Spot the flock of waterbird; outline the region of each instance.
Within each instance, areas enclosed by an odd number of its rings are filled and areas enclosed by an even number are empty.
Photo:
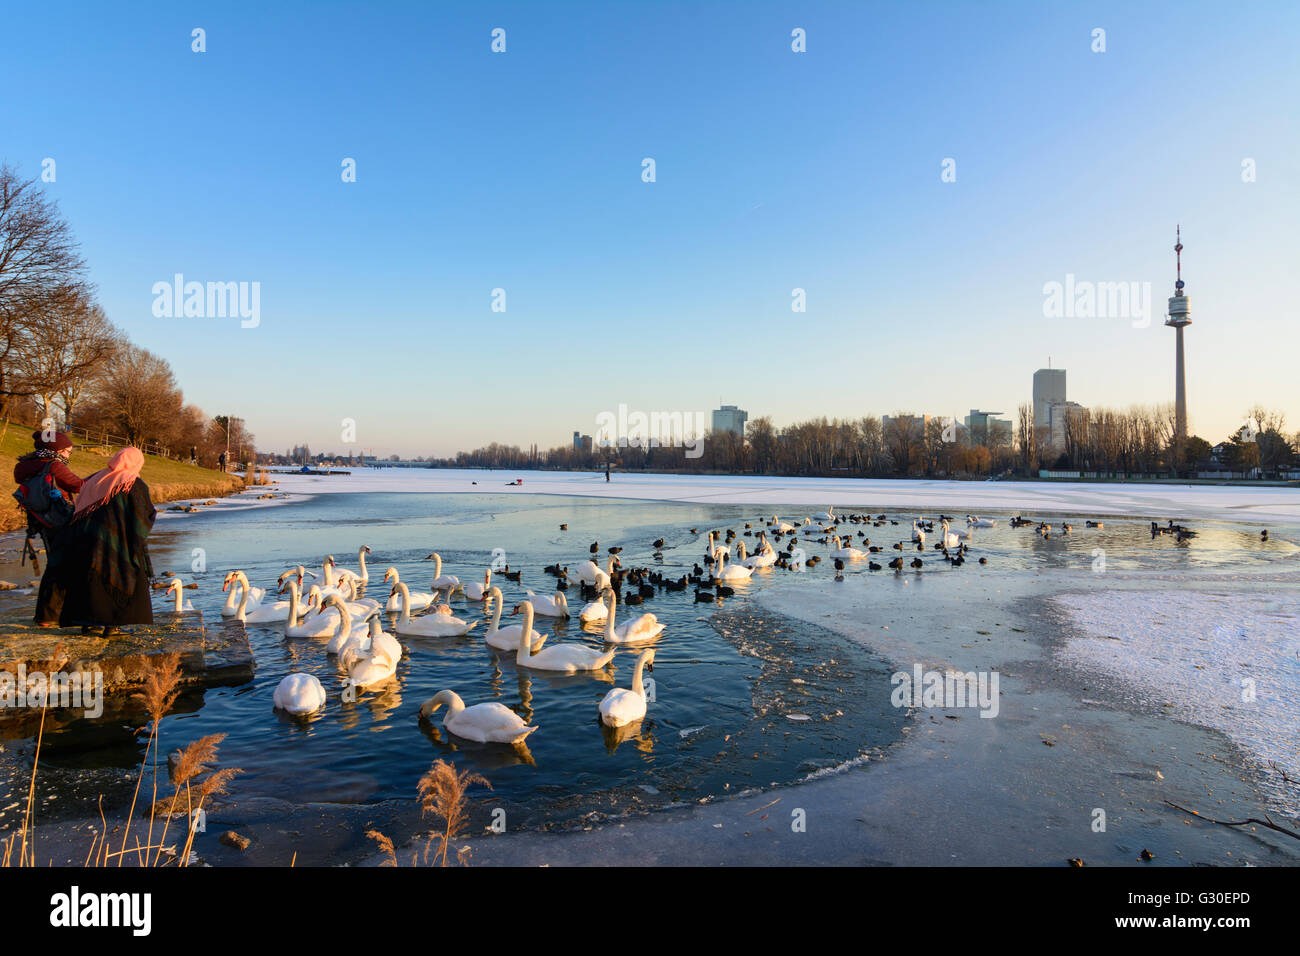
[[[492,651],[514,652],[517,666],[568,675],[601,671],[612,662],[619,646],[653,644],[666,629],[653,613],[639,613],[618,624],[618,605],[636,606],[661,595],[692,591],[694,602],[715,602],[764,569],[803,571],[816,566],[823,556],[807,554],[807,545],[826,545],[839,581],[849,563],[866,560],[869,572],[884,570],[873,558],[886,548],[872,543],[866,529],[900,525],[902,519],[882,514],[837,514],[831,508],[796,523],[773,516],[735,528],[708,531],[702,560],[677,577],[649,567],[623,567],[621,546],[608,547],[604,568],[599,565],[600,542],[589,545],[590,558],[572,567],[550,564],[543,571],[556,579],[553,595],[529,592],[511,611],[523,621],[502,627],[503,594],[493,582],[494,573],[518,584],[521,570],[485,568],[481,582],[445,574],[441,555],[432,552],[433,576],[428,591],[412,591],[394,566],[387,567],[382,580],[389,590],[384,602],[363,595],[372,577],[366,562],[370,547],[359,548],[357,570],[339,567],[332,555],[324,558],[319,575],[299,564],[278,577],[275,591],[252,586],[242,569],[227,572],[222,586],[227,595],[221,614],[249,625],[282,627],[285,637],[324,640],[326,653],[337,658],[347,688],[370,688],[392,679],[405,650],[398,639],[463,638],[480,623],[455,617],[450,601],[457,595],[493,610],[483,641]],[[420,706],[420,718],[429,719],[445,705],[444,729],[468,741],[520,745],[536,730],[506,706],[491,701],[467,706],[455,690],[442,690]],[[968,514],[964,529],[953,530],[954,517],[941,514],[935,519],[911,518],[910,536],[887,546],[893,550],[936,551],[953,567],[963,566],[978,529],[996,528],[996,521]],[[653,668],[655,650],[646,646],[637,658],[630,688],[615,687],[598,704],[599,720],[610,728],[628,728],[645,718],[647,703],[643,672]],[[273,706],[290,714],[309,715],[324,708],[328,696],[318,677],[297,671],[283,678],[273,693]],[[604,638],[605,650],[571,642],[547,644],[548,636],[533,629],[537,617],[570,618],[567,592],[575,586],[584,600],[577,616],[586,629]],[[1015,528],[1032,527],[1045,538],[1074,531],[1068,522],[1055,526],[1016,515],[1008,522]],[[194,609],[183,597],[181,578],[173,576],[163,586],[174,599],[174,613],[183,614]],[[1170,534],[1184,541],[1197,533],[1171,521],[1167,526],[1151,525],[1151,536]],[[651,544],[653,560],[662,568],[667,543],[662,537]],[[900,554],[887,565],[900,574],[905,561]],[[1101,529],[1103,522],[1087,520],[1085,528]],[[924,565],[919,555],[908,564],[916,570]],[[700,529],[690,528],[691,539],[698,541]],[[754,538],[752,551],[742,538]]]

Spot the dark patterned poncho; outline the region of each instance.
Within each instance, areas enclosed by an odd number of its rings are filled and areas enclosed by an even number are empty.
[[[60,572],[67,595],[60,619],[61,626],[88,625],[117,626],[153,622],[149,585],[152,570],[147,543],[156,515],[145,481],[137,478],[129,491],[118,493],[102,505],[74,520],[69,526]]]

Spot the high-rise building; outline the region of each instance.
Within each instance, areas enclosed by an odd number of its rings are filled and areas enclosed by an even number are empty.
[[[717,433],[725,431],[743,437],[748,416],[748,412],[733,405],[724,405],[712,412],[712,432]]]
[[[575,430],[573,433],[573,448],[581,450],[582,446],[581,436],[579,431]]]
[[[1191,324],[1189,299],[1184,293],[1184,282],[1181,278],[1181,231],[1179,226],[1176,230],[1176,267],[1177,271],[1174,296],[1168,298],[1168,315],[1165,324],[1176,329],[1175,382],[1175,427],[1174,440],[1179,443],[1185,441],[1187,434],[1187,417],[1184,358],[1184,327]]]
[[[989,412],[972,409],[964,422],[969,440],[972,445],[997,446],[1010,444],[1012,432],[1012,423],[1010,419],[994,417],[1003,414],[999,412]]]
[[[1033,411],[1035,428],[1050,427],[1049,404],[1067,401],[1066,369],[1053,369],[1049,367],[1035,371],[1033,378]]]
[[[920,441],[925,438],[931,418],[927,413],[922,415],[882,416],[882,432],[888,437],[892,429],[902,426],[904,422],[908,423],[911,436],[915,441]]]

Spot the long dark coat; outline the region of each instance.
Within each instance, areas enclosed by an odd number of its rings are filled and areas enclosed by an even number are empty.
[[[58,572],[67,593],[59,621],[61,626],[121,626],[153,623],[150,589],[152,571],[147,542],[156,514],[146,483],[138,477],[128,492],[120,492],[104,504],[67,525]]]

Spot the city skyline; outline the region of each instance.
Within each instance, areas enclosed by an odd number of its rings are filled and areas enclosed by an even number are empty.
[[[44,11],[18,9],[0,46],[13,70],[40,76],[49,61],[61,64],[40,97],[5,102],[3,158],[46,184],[78,238],[110,320],[171,363],[191,403],[244,418],[263,447],[344,448],[344,421],[354,425],[353,449],[445,457],[490,441],[557,448],[615,408],[693,412],[727,401],[776,423],[911,412],[958,417],[973,408],[1013,410],[1028,398],[1023,371],[1052,363],[1070,368],[1072,390],[1087,407],[1169,404],[1175,391],[1161,306],[1175,270],[1168,237],[1179,222],[1199,324],[1186,349],[1190,433],[1221,441],[1256,402],[1300,417],[1300,387],[1288,364],[1300,339],[1284,290],[1294,268],[1284,239],[1300,208],[1293,182],[1298,133],[1275,109],[1296,91],[1289,46],[1300,12],[1279,4],[1267,34],[1211,3],[1074,11],[1033,6],[944,13],[755,3],[743,20],[705,8],[690,31],[655,9],[504,5],[488,13],[392,7],[357,21],[350,6],[176,12],[160,4],[110,12],[80,3],[58,5],[78,27],[59,35],[37,28]],[[171,292],[176,275],[199,284],[234,282],[258,316],[189,316]],[[1105,312],[1102,287],[1130,283],[1135,293],[1119,315]],[[1088,290],[1089,310],[1073,295],[1054,314],[1049,287]],[[806,53],[791,50],[792,29],[806,31]],[[506,30],[506,52],[492,52],[494,28]],[[192,51],[191,30],[203,28],[206,50]],[[1177,140],[1177,162],[1164,159],[1159,146]],[[1175,61],[1197,62],[1193,72],[1160,69]],[[319,64],[347,62],[363,68],[325,72]]]

